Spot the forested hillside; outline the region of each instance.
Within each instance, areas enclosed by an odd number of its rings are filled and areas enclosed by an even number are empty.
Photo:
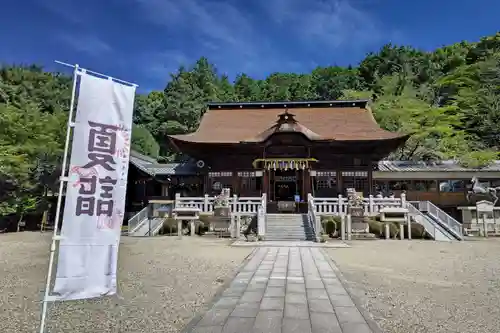
[[[238,75],[234,83],[219,73],[209,59],[201,58],[189,68],[181,68],[166,79],[166,89],[137,96],[134,119],[133,144],[135,149],[163,160],[176,159],[165,139],[166,134],[179,134],[195,130],[208,101],[243,101],[328,100],[360,98],[371,98],[373,111],[381,126],[388,130],[415,133],[405,146],[390,158],[423,160],[456,159],[467,165],[483,165],[498,157],[500,142],[500,32],[474,43],[463,42],[441,48],[431,52],[423,52],[410,47],[387,45],[377,52],[369,54],[357,67],[318,67],[309,74],[275,73],[263,80],[256,80],[244,74]],[[39,205],[48,191],[55,191],[65,136],[65,125],[70,96],[71,77],[45,72],[39,67],[3,66],[0,70],[0,208],[0,215],[33,208]]]

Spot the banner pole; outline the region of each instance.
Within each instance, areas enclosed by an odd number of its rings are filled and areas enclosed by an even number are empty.
[[[57,244],[56,242],[60,240],[57,234],[61,208],[62,204],[62,197],[65,183],[67,182],[66,170],[69,151],[69,145],[74,125],[73,119],[75,98],[78,73],[79,69],[79,65],[77,63],[74,67],[73,78],[72,93],[68,115],[68,120],[66,138],[60,180],[57,204],[52,240],[50,251],[49,264],[43,301],[42,302],[42,308],[39,333],[45,333],[45,329],[47,316],[47,310],[50,294],[50,286],[52,277],[55,254]]]
[[[136,87],[138,87],[138,84],[127,81],[113,77],[94,71],[86,69],[84,69],[87,73],[89,73],[111,79],[120,83],[122,83]],[[74,66],[76,65],[69,64],[61,61],[55,60],[56,63],[66,66],[74,68],[79,65]],[[82,69],[83,71],[83,68],[81,68]]]

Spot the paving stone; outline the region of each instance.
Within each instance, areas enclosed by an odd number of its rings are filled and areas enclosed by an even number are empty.
[[[363,317],[359,311],[356,307],[335,307],[335,312],[340,323],[340,324],[349,323],[366,323],[366,322]]]
[[[319,273],[315,272],[304,272],[304,275],[305,279],[316,279],[318,280],[322,278],[320,276]]]
[[[246,288],[248,286],[249,282],[249,280],[238,279],[240,280],[235,280],[230,284],[229,288]]]
[[[308,319],[304,320],[296,319],[286,318],[283,320],[282,333],[311,333],[311,324],[309,320]]]
[[[332,271],[328,271],[330,272],[320,272],[320,275],[324,278],[336,278],[336,274]]]
[[[240,299],[240,297],[221,297],[216,303],[214,306],[214,308],[228,308],[233,309],[238,303]]]
[[[321,279],[315,280],[310,279],[306,279],[305,281],[305,285],[307,289],[324,289],[325,287]]]
[[[235,279],[246,278],[251,279],[254,273],[252,272],[241,272],[236,275]]]
[[[246,291],[242,296],[240,300],[240,303],[253,302],[259,302],[262,300],[264,292],[263,291],[265,290],[260,290],[262,291]]]
[[[236,305],[233,312],[229,315],[232,317],[244,317],[255,318],[260,308],[260,302],[247,302]]]
[[[310,313],[310,317],[312,329],[312,333],[343,333],[341,327],[334,314],[324,313]]]
[[[285,302],[284,316],[285,318],[304,319],[309,319],[309,310],[307,302],[301,303],[289,303]]]
[[[225,297],[241,297],[244,293],[246,291],[246,287],[230,287],[223,292],[222,296]]]
[[[285,302],[288,303],[306,303],[307,301],[306,295],[303,293],[293,293],[287,292],[285,298]]]
[[[288,268],[288,272],[303,272],[302,266],[295,266],[289,265]]]
[[[305,283],[305,279],[302,277],[287,277],[287,282],[290,283],[294,283],[303,284]]]
[[[322,279],[325,286],[342,286],[342,284],[338,278],[334,277],[335,278],[324,278]]]
[[[285,287],[270,287],[268,286],[264,294],[264,297],[285,297]]]
[[[223,326],[199,326],[201,327],[195,327],[192,331],[191,329],[191,333],[222,333]]]
[[[282,333],[282,317],[283,313],[280,311],[261,311],[257,315],[253,329],[253,333]]]
[[[329,300],[329,297],[327,291],[324,289],[307,289],[307,299],[312,300]]]
[[[334,313],[334,310],[332,305],[329,300],[314,299],[312,300],[308,300],[309,306],[310,311],[313,312]]]
[[[348,295],[347,291],[346,290],[343,286],[335,286],[327,285],[326,287],[325,285],[328,294],[331,296],[332,295]]]
[[[271,275],[271,271],[273,270],[270,269],[268,270],[257,270],[255,273],[254,277],[266,276],[270,276]]]
[[[366,323],[344,323],[346,324],[341,324],[342,332],[343,333],[373,333],[372,331]]]
[[[332,294],[330,298],[331,302],[334,307],[355,307],[355,305],[352,300],[350,296],[342,295],[338,295]]]
[[[226,320],[229,316],[232,311],[232,309],[211,309],[206,313],[197,325],[198,326],[219,326],[223,325]]]
[[[288,277],[303,277],[303,272],[301,271],[291,271],[289,270],[287,274]]]
[[[271,279],[268,282],[268,287],[284,287],[286,284],[286,279],[273,279],[271,275]]]
[[[270,298],[264,297],[262,300],[260,308],[262,311],[273,310],[278,310],[283,311],[284,307],[284,297],[278,298]]]
[[[373,333],[321,251],[315,248],[260,248],[243,270],[237,275],[223,295],[202,318],[191,333],[300,333]]]
[[[287,283],[286,290],[287,293],[304,293],[304,295],[306,291],[305,287],[305,284],[301,283],[289,283],[291,282]]]
[[[251,333],[255,322],[255,318],[229,317],[223,328],[222,333]]]
[[[266,289],[268,280],[264,281],[254,281],[247,285],[247,291],[262,291],[262,292]]]

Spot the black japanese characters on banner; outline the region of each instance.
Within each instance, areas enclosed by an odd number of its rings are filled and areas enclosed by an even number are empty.
[[[96,166],[100,166],[109,171],[115,171],[112,165],[116,164],[114,157],[116,152],[117,130],[120,128],[117,126],[104,124],[88,121],[91,128],[89,132],[88,153],[89,162],[81,168],[87,169]],[[95,129],[96,126],[99,129]]]
[[[104,216],[111,217],[113,214],[114,202],[113,193],[114,187],[117,183],[117,179],[113,179],[111,176],[99,177],[103,173],[115,171],[116,162],[114,158],[117,150],[117,136],[118,126],[104,124],[88,121],[90,127],[89,134],[89,139],[87,145],[87,154],[89,162],[79,169],[97,170],[86,176],[80,174],[78,183],[80,186],[76,203],[76,216],[86,215],[91,216]]]

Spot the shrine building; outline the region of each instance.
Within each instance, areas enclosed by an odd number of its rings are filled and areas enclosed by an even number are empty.
[[[465,204],[467,185],[472,176],[478,177],[488,186],[500,186],[500,161],[482,169],[467,169],[452,161],[433,163],[383,160],[392,152],[405,143],[410,135],[386,131],[377,124],[370,109],[368,100],[348,101],[260,102],[244,103],[210,103],[196,131],[189,134],[168,136],[169,143],[178,151],[189,157],[183,162],[160,164],[151,158],[132,151],[127,205],[130,211],[140,210],[146,200],[157,198],[172,198],[179,192],[184,196],[217,195],[225,186],[240,197],[254,197],[266,194],[269,212],[275,211],[277,201],[293,201],[304,202],[308,192],[315,197],[328,197],[345,196],[347,188],[352,188],[366,196],[371,194],[398,195],[405,190],[409,200],[429,200],[444,208],[453,208]]]

